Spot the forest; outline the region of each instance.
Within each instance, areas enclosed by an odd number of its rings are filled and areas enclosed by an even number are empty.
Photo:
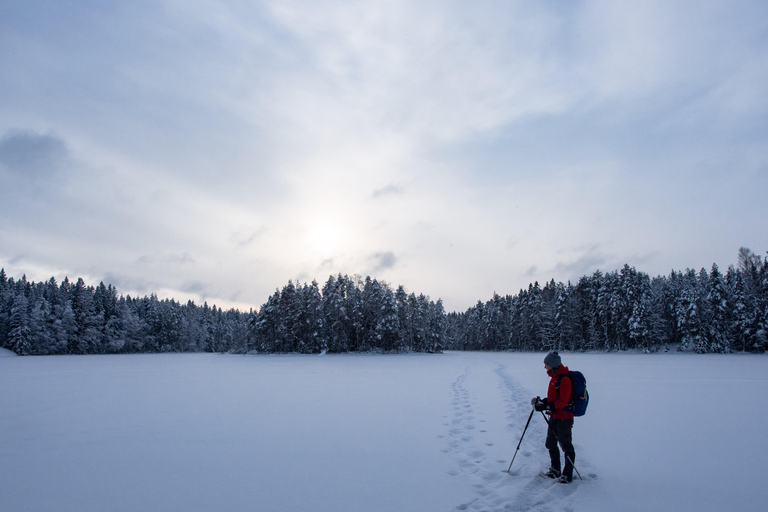
[[[386,284],[370,278],[362,279],[339,275],[330,277],[321,290],[315,280],[311,284],[289,283],[269,297],[257,312],[226,311],[206,303],[200,306],[191,301],[182,304],[171,299],[160,299],[154,294],[140,298],[119,295],[113,286],[102,283],[95,287],[89,286],[80,277],[74,284],[65,278],[59,285],[54,278],[38,283],[8,278],[3,268],[0,272],[0,345],[21,355],[167,352],[302,353],[379,351],[388,352],[441,352],[444,346],[445,314],[441,301],[433,302],[423,295],[407,294],[401,285],[395,292]]]
[[[495,296],[486,302],[480,302],[462,314],[447,314],[448,344],[452,349],[482,350],[544,351],[553,349],[583,351],[591,350],[608,351],[635,350],[647,352],[671,349],[701,353],[765,352],[768,323],[768,263],[743,247],[739,252],[739,267],[730,266],[723,275],[715,263],[710,269],[673,271],[668,275],[653,277],[626,264],[621,270],[605,273],[597,270],[593,275],[581,277],[577,284],[549,282],[543,288],[537,282],[513,296]]]
[[[515,295],[495,296],[462,312],[445,313],[442,302],[368,277],[330,276],[321,289],[318,283],[291,282],[274,292],[257,311],[224,310],[207,304],[182,303],[152,295],[139,298],[119,295],[112,285],[88,286],[83,279],[30,283],[25,276],[16,280],[0,269],[0,345],[21,355],[192,352],[268,353],[413,352],[439,353],[444,350],[521,351],[571,350],[575,351],[678,350],[702,353],[765,352],[768,326],[768,260],[743,247],[739,250],[738,265],[721,272],[715,263],[710,269],[673,271],[668,275],[652,277],[627,265],[618,270],[581,277],[576,284],[551,281],[542,286],[536,281]]]

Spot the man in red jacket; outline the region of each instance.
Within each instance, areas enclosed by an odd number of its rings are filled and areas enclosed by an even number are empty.
[[[572,383],[568,375],[568,368],[561,363],[561,359],[557,351],[548,353],[544,360],[545,368],[550,379],[547,396],[544,400],[537,397],[532,400],[534,407],[537,411],[548,411],[550,418],[545,446],[550,452],[551,466],[545,475],[564,483],[570,483],[573,478],[573,465],[575,458],[575,453],[572,441],[573,413],[563,410],[571,400]],[[558,447],[558,441],[564,452],[565,463],[561,474],[560,451]]]

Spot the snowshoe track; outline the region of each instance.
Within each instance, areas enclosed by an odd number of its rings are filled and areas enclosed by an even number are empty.
[[[573,498],[582,482],[576,481],[567,485],[539,476],[540,471],[548,465],[549,456],[543,445],[547,427],[542,418],[533,418],[514,463],[511,473],[506,472],[531,409],[530,399],[533,394],[505,372],[505,366],[499,365],[494,369],[466,367],[451,385],[453,415],[446,417],[448,447],[444,451],[456,459],[456,466],[449,471],[449,475],[458,477],[462,475],[470,479],[474,495],[473,499],[458,505],[452,510],[490,512],[517,511],[552,512],[572,509]],[[487,422],[484,418],[491,416],[499,417],[499,411],[484,411],[476,393],[488,393],[488,374],[495,374],[504,421]],[[595,478],[594,474],[587,473],[588,465],[581,460],[576,463],[586,480]]]

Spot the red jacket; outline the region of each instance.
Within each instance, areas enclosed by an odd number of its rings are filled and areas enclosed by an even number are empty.
[[[573,413],[561,410],[567,405],[571,398],[572,386],[571,380],[567,375],[569,368],[562,364],[557,368],[546,373],[551,376],[547,394],[547,400],[554,403],[554,409],[548,413],[554,419],[574,419]]]

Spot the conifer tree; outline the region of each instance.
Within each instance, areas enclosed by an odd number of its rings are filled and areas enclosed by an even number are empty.
[[[32,349],[30,342],[29,311],[29,302],[27,298],[24,294],[17,294],[14,299],[10,313],[10,324],[9,343],[11,350],[20,355],[27,355],[31,353]]]

